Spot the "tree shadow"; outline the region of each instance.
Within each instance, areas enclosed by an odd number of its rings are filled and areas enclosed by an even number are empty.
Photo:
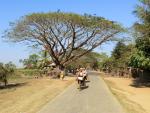
[[[22,82],[24,83],[12,83],[5,86],[4,85],[0,85],[0,89],[9,89],[19,87],[21,87],[27,84],[27,82]]]
[[[150,87],[150,81],[142,81],[138,78],[132,80],[132,84],[129,85],[136,88],[141,88]]]

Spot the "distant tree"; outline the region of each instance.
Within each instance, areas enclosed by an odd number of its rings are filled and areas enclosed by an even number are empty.
[[[113,62],[112,65],[113,63],[114,68],[119,68],[120,67],[125,68],[129,66],[129,63],[131,56],[133,53],[135,49],[134,50],[134,45],[130,44],[126,45],[122,42],[119,41],[113,51],[111,57],[113,58],[111,58]]]
[[[92,69],[96,70],[102,67],[102,64],[103,60],[107,58],[108,56],[104,53],[90,52],[89,53],[81,57],[76,61],[74,61],[67,66],[69,68],[78,68],[83,67]],[[77,53],[78,55],[78,52]]]
[[[88,53],[100,45],[104,43],[109,40],[124,30],[116,23],[117,22],[107,20],[101,17],[94,16],[90,15],[81,15],[70,13],[55,12],[53,13],[35,13],[27,15],[23,17],[19,20],[12,24],[11,25],[11,29],[6,31],[5,37],[9,38],[9,40],[16,42],[24,41],[24,42],[28,41],[33,43],[31,44],[38,46],[42,46],[49,54],[56,65],[62,68],[71,62],[74,61]],[[79,49],[83,49],[87,51],[83,51],[79,53],[81,54],[73,54],[76,53]]]
[[[14,73],[15,69],[16,69],[16,65],[11,62],[7,62],[9,63],[5,64],[5,67],[9,73]]]
[[[42,69],[47,66],[51,64],[51,62],[52,64],[51,59],[47,51],[46,50],[42,50],[39,54],[39,58],[40,56],[38,63],[38,68],[41,68]]]
[[[78,68],[83,67],[81,68],[85,67],[94,68],[92,67],[96,64],[94,63],[97,63],[97,58],[93,55],[96,53],[92,52],[90,52],[85,55],[81,57],[76,61],[74,61],[67,65],[67,67],[72,68]],[[82,51],[85,51],[83,50],[79,50],[81,51],[77,51],[76,54],[78,54]]]
[[[26,68],[33,68],[31,69],[37,68],[37,64],[39,59],[39,56],[37,54],[33,54],[28,57],[30,58],[25,59],[21,60],[23,59],[20,60],[21,64],[22,62],[25,67]]]
[[[15,70],[16,66],[11,62],[10,62],[6,64],[0,63],[0,81],[3,82],[4,82],[5,86],[6,86],[8,82],[7,78],[8,80],[8,76],[13,74]]]
[[[106,61],[105,59],[103,63],[103,67],[104,69],[117,70],[124,69],[128,67],[130,62],[130,59],[132,55],[135,51],[135,49],[134,45],[130,44],[127,45],[125,44],[121,41],[119,41],[116,45],[113,51],[112,52],[111,57],[107,58],[106,57]]]
[[[150,1],[148,0],[139,0],[141,4],[137,6],[134,12],[139,19],[139,22],[136,22],[133,27],[134,27],[135,33],[137,35],[134,35],[136,39],[136,45],[135,45],[137,49],[136,54],[135,52],[131,58],[130,65],[137,68],[145,69],[150,70]]]
[[[99,65],[99,69],[102,70],[105,68],[107,68],[107,66],[110,67],[110,63],[107,62],[109,62],[108,59],[109,61],[109,56],[105,53],[100,53],[99,56],[98,60],[99,59],[98,61]]]
[[[116,45],[116,46],[112,52],[112,56],[116,59],[122,58],[121,57],[122,55],[125,51],[126,46],[123,42],[119,41]]]

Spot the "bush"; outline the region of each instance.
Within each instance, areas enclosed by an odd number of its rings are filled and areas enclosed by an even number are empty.
[[[16,66],[11,62],[10,62],[6,64],[0,63],[0,81],[4,83],[5,85],[6,86],[8,82],[8,79],[7,81],[8,77],[9,76],[13,74],[14,74]]]

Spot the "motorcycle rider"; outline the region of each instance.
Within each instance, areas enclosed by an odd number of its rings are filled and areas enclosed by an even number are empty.
[[[89,80],[87,71],[84,67],[83,70],[83,75],[85,78],[85,80]]]
[[[80,83],[85,86],[85,78],[86,76],[82,68],[80,68],[79,72],[77,74],[77,79],[79,86],[80,84]]]

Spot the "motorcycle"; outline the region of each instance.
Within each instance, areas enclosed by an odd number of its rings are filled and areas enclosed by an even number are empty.
[[[78,76],[77,80],[78,78],[79,89],[83,89],[81,88],[86,86],[85,81],[85,77],[83,76]]]

